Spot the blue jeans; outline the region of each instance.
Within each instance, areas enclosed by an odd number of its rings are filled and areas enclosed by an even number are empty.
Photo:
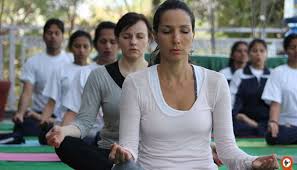
[[[144,170],[139,164],[134,162],[133,160],[130,160],[124,163],[120,163],[115,165],[112,169],[113,170]]]

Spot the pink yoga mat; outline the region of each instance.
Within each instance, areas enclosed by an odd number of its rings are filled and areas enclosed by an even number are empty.
[[[60,161],[59,157],[54,153],[0,153],[0,160],[11,161],[19,161],[40,162],[55,162]]]

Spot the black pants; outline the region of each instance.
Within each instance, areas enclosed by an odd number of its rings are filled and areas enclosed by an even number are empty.
[[[14,133],[18,133],[23,135],[24,136],[37,136],[41,133],[41,129],[39,121],[32,117],[25,117],[23,122],[21,123],[15,123],[15,125],[13,131]]]
[[[279,132],[276,138],[272,137],[272,136],[271,132],[266,134],[266,140],[267,144],[272,145],[282,145],[297,144],[297,126],[292,126],[288,127],[283,125],[279,125]]]
[[[81,139],[72,137],[65,137],[59,148],[56,148],[56,152],[59,157],[61,160],[63,162],[72,168],[78,170],[111,170],[112,166],[113,166],[113,162],[108,159],[110,151],[109,149],[102,149],[97,147],[93,145],[89,145],[84,142]]]

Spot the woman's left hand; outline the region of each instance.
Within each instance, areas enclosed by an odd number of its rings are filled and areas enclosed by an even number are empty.
[[[123,163],[129,160],[133,159],[133,157],[131,153],[121,146],[117,144],[112,144],[111,149],[111,151],[109,155],[109,159],[113,161],[115,164],[122,163]]]
[[[279,165],[275,154],[274,154],[270,156],[263,156],[259,157],[252,162],[252,166],[253,170],[274,170],[279,168]]]

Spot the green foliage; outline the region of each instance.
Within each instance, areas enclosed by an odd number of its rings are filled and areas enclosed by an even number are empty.
[[[282,19],[283,21],[284,0],[271,0],[267,1],[259,0],[218,0],[218,4],[216,8],[217,23],[218,27],[251,27],[253,23],[255,27],[261,27],[264,23],[266,27],[282,27],[283,24]],[[259,19],[261,14],[265,14],[266,18],[265,23]]]

